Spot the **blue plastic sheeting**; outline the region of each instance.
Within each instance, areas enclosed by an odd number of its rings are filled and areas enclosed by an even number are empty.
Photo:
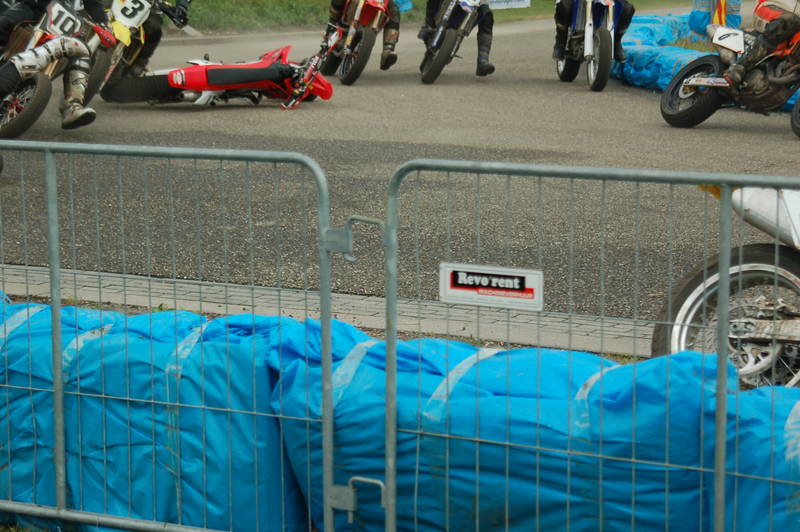
[[[283,453],[278,425],[269,407],[272,391],[267,355],[277,353],[282,319],[236,316],[209,321],[192,313],[170,312],[128,317],[121,314],[64,307],[62,314],[63,356],[65,395],[68,504],[70,508],[134,518],[172,522],[245,532],[295,530],[307,525],[306,510]],[[0,391],[0,449],[0,498],[51,506],[55,503],[53,455],[52,392],[51,355],[51,312],[45,305],[3,305],[0,309],[0,381],[5,385]],[[56,524],[20,517],[17,521],[55,530]],[[97,527],[83,526],[84,531],[106,530]],[[44,390],[28,392],[28,387]]]
[[[410,10],[413,6],[412,1],[410,0],[394,0],[398,6],[399,10],[403,12]]]
[[[684,15],[646,16],[635,16],[622,41],[627,54],[627,61],[623,63],[614,62],[611,75],[630,84],[647,88],[664,90],[676,73],[691,61],[709,53],[670,45],[680,39],[686,38],[695,39],[701,38],[693,30],[702,32],[705,37],[705,26],[708,22],[708,12],[694,11]],[[741,16],[729,14],[726,19],[729,26],[738,27],[741,22]],[[800,93],[796,93],[782,109],[789,111]]]

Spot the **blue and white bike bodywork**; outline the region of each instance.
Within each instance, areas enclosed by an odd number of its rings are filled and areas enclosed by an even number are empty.
[[[615,0],[576,0],[572,12],[572,18],[568,33],[565,58],[555,62],[560,81],[571,82],[576,78],[581,64],[585,61],[587,65],[587,80],[591,91],[602,91],[606,85],[610,75],[613,56],[615,28],[621,7]]]

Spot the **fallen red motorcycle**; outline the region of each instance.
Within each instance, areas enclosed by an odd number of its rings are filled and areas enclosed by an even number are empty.
[[[245,99],[256,105],[264,98],[282,100],[284,109],[294,109],[300,102],[313,100],[317,97],[327,100],[333,96],[333,86],[319,71],[320,57],[314,56],[300,64],[289,61],[288,56],[291,45],[262,54],[257,61],[226,64],[210,61],[207,55],[204,59],[189,61],[190,66],[150,72],[140,77],[124,77],[113,85],[104,87],[100,95],[108,102],[121,103],[146,102],[153,104],[185,102],[191,102],[197,105],[214,105],[236,99]],[[292,68],[277,68],[285,65]]]

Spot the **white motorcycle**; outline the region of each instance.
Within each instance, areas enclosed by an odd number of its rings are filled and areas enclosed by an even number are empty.
[[[615,29],[618,15],[614,0],[582,0],[576,2],[568,34],[565,51],[565,57],[556,61],[557,75],[561,81],[570,82],[576,78],[582,63],[587,62],[587,80],[591,91],[602,91],[608,82],[612,65]]]
[[[732,249],[730,265],[729,332],[728,341],[730,358],[738,370],[741,382],[749,386],[775,385],[796,386],[800,383],[800,191],[794,190],[746,187],[733,191],[733,209],[745,221],[768,234],[781,244],[750,244]],[[651,353],[656,356],[688,350],[710,353],[717,353],[717,310],[720,275],[718,260],[714,258],[682,279],[673,290],[673,296],[662,310],[653,334]],[[718,196],[717,187],[709,187],[707,191]]]

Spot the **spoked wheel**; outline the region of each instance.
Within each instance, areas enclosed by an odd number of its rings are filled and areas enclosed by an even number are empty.
[[[723,99],[719,92],[712,88],[687,88],[683,86],[685,80],[695,77],[702,77],[722,73],[725,67],[717,55],[707,55],[696,59],[687,65],[676,74],[662,94],[660,106],[662,116],[667,123],[674,127],[690,128],[702,123],[721,107]]]
[[[774,324],[774,329],[778,328],[782,320],[797,320],[797,313],[800,309],[800,254],[791,248],[766,244],[756,244],[733,249],[730,268],[729,333],[728,342],[729,356],[738,370],[741,381],[748,386],[778,385],[795,386],[800,385],[800,341],[791,342],[758,337],[758,324]],[[653,335],[652,354],[656,356],[688,350],[709,353],[717,353],[717,312],[719,281],[718,262],[687,276],[676,288],[671,309],[663,309]]]
[[[337,49],[330,53],[324,60],[319,68],[319,72],[326,76],[329,76],[335,74],[339,67],[341,63],[342,59],[342,55],[337,55],[340,51]]]
[[[363,28],[358,32],[357,41],[350,54],[345,54],[342,58],[339,70],[339,78],[344,85],[352,85],[361,75],[369,60],[376,38],[376,31],[370,28]]]
[[[610,76],[612,61],[612,42],[611,35],[608,29],[604,27],[600,27],[595,30],[594,35],[594,55],[587,64],[587,79],[589,87],[592,91],[602,91],[606,85]]]
[[[34,76],[22,82],[16,90],[0,101],[0,138],[15,138],[27,131],[43,113],[49,102],[52,90],[52,84],[50,79],[46,74],[39,73]]]
[[[791,114],[791,127],[794,133],[800,138],[800,97],[795,102],[792,109]]]
[[[445,31],[442,37],[441,43],[438,49],[431,52],[431,57],[429,61],[425,62],[421,65],[421,79],[424,84],[432,84],[439,76],[446,65],[450,63],[456,51],[459,42],[457,29],[450,28]]]
[[[88,105],[89,103],[98,92],[103,81],[111,65],[113,51],[109,50],[99,49],[94,55],[85,93],[84,105]]]

